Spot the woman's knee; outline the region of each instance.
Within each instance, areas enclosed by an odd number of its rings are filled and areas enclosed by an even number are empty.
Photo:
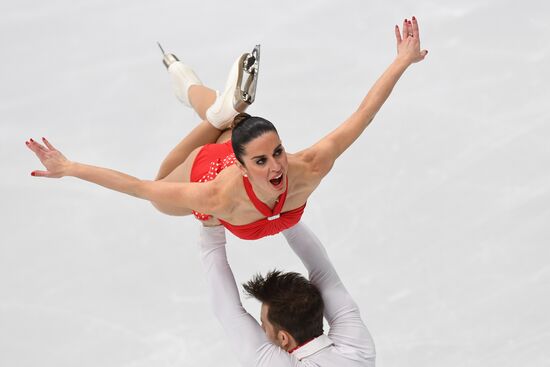
[[[229,140],[231,139],[232,130],[230,129],[226,129],[228,130],[224,130],[219,137],[216,142],[219,144],[224,143]]]

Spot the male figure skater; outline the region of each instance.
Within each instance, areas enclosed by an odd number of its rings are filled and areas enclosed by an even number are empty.
[[[225,230],[223,226],[202,227],[200,238],[201,257],[205,269],[211,304],[228,337],[230,344],[244,367],[327,366],[350,367],[375,365],[375,348],[368,330],[361,319],[358,307],[344,287],[319,240],[302,222],[282,232],[290,246],[302,261],[309,273],[309,281],[297,273],[270,272],[265,277],[258,275],[244,285],[245,291],[262,302],[261,315],[261,326],[242,306],[234,276],[227,261],[225,246]],[[323,334],[323,313],[330,325],[327,335]]]

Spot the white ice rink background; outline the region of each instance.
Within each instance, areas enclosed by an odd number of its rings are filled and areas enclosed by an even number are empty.
[[[287,1],[59,1],[5,1],[0,4],[0,191],[2,196],[0,228],[0,367],[53,367],[238,366],[207,303],[196,244],[198,223],[192,218],[169,217],[158,212],[148,203],[71,178],[52,180],[33,178],[28,174],[41,166],[24,144],[26,139],[46,136],[70,159],[117,169],[150,180],[167,152],[199,121],[195,114],[175,101],[156,41],[191,65],[206,84],[221,89],[233,58],[260,42],[263,47],[257,101],[249,111],[274,121],[288,151],[295,152],[315,142],[350,115],[395,54],[393,25],[415,14],[420,20],[422,45],[430,51],[425,62],[410,67],[366,133],[337,161],[336,166],[310,199],[303,219],[325,244],[343,280],[358,303],[377,344],[377,366],[550,366],[550,5],[545,1]],[[247,243],[229,236],[228,252],[238,282],[273,268],[304,271],[280,236]],[[245,307],[258,317],[259,306],[255,300],[245,300]]]

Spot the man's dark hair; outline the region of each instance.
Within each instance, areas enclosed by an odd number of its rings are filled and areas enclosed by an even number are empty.
[[[245,292],[268,306],[267,318],[277,329],[289,332],[299,345],[317,337],[323,333],[323,314],[324,306],[320,291],[308,280],[298,273],[292,272],[283,273],[277,270],[272,270],[264,277],[260,274],[255,275],[252,279],[243,285]]]
[[[244,165],[242,157],[245,153],[245,145],[256,138],[268,132],[273,132],[278,133],[274,125],[269,121],[261,117],[255,116],[251,116],[245,113],[241,113],[234,117],[231,140],[234,153],[239,162]]]

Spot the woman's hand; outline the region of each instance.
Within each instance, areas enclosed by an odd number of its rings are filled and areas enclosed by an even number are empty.
[[[36,170],[30,173],[33,176],[45,177],[52,178],[59,178],[65,176],[67,169],[71,163],[61,152],[56,149],[44,138],[42,138],[45,146],[31,139],[26,142],[27,147],[34,152],[46,169],[46,171],[40,170]]]
[[[427,56],[428,50],[420,50],[420,42],[418,22],[416,18],[413,15],[412,20],[405,19],[403,24],[402,34],[397,24],[395,27],[395,33],[397,44],[398,59],[402,59],[409,64],[420,62]]]

